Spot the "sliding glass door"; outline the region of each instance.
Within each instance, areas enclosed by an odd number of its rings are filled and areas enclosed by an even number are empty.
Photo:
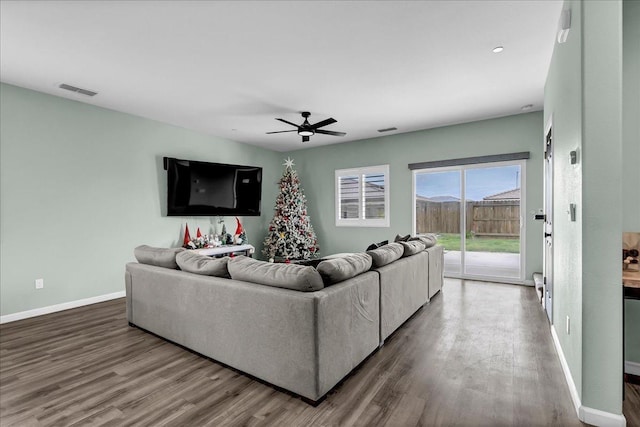
[[[462,260],[461,256],[463,245],[460,237],[462,197],[461,174],[459,170],[442,170],[434,172],[414,174],[415,200],[415,234],[433,233],[438,235],[439,243],[445,246],[445,272],[457,276],[462,272]]]
[[[523,233],[521,217],[523,197],[523,183],[524,161],[507,162],[428,169],[414,171],[414,226],[416,234],[433,233],[438,235],[439,241],[445,248],[445,275],[449,277],[472,278],[497,281],[520,282],[524,279],[523,274],[522,239]]]

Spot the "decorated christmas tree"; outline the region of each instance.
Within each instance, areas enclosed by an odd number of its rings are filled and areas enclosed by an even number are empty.
[[[307,214],[306,199],[303,193],[297,173],[293,168],[294,164],[292,159],[288,158],[284,163],[285,169],[282,177],[279,181],[280,192],[276,199],[274,210],[275,214],[269,226],[268,234],[265,239],[263,253],[270,261],[276,258],[287,260],[293,260],[308,259],[318,252],[317,238]]]

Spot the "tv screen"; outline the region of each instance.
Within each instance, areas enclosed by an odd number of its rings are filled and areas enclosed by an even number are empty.
[[[262,167],[235,165],[186,160],[164,157],[164,166],[167,171],[168,187],[167,195],[168,199],[167,216],[260,216],[262,180]]]

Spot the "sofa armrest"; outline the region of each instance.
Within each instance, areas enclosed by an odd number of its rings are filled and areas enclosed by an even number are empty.
[[[429,299],[442,289],[443,281],[444,259],[444,247],[440,245],[437,245],[430,248],[426,249],[429,257],[429,278],[428,293]]]

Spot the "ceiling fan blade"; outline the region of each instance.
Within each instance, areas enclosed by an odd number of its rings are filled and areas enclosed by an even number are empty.
[[[277,131],[270,132],[266,132],[266,134],[273,134],[280,133],[293,132],[297,132],[297,128],[296,130]]]
[[[332,118],[329,118],[319,122],[312,125],[311,126],[312,129],[317,129],[321,127],[326,126],[330,124],[338,122],[336,120]]]
[[[344,136],[347,134],[344,132],[340,132],[324,130],[319,129],[314,132],[318,134],[323,134],[335,136]]]
[[[300,126],[298,125],[293,123],[286,120],[280,118],[276,118],[276,120],[278,120],[284,123],[288,124],[297,128]]]
[[[308,142],[310,140],[309,136],[302,136],[302,142]]]

